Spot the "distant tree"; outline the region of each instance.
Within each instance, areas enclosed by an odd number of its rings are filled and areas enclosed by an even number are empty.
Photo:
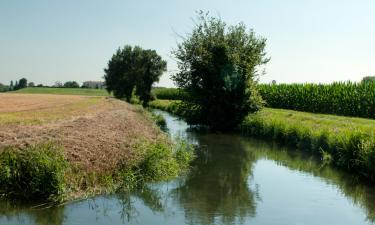
[[[35,83],[33,82],[29,82],[28,85],[28,87],[35,87]]]
[[[63,85],[62,82],[58,81],[56,81],[53,86],[54,87],[60,88],[64,86]]]
[[[75,81],[69,81],[65,82],[63,86],[66,88],[79,88],[80,87],[78,83]]]
[[[161,75],[166,69],[166,62],[153,50],[144,50],[138,46],[132,47],[128,45],[121,49],[119,48],[108,63],[108,67],[104,70],[105,74],[104,77],[107,91],[114,94],[115,97],[120,98],[124,98],[129,102],[135,88],[136,90],[135,94],[141,99],[143,105],[147,105],[151,96],[151,88],[153,83],[158,80]]]
[[[374,83],[375,81],[375,76],[367,76],[363,77],[363,78],[361,82],[364,83]]]
[[[10,90],[13,90],[14,88],[13,80],[11,80],[10,83]]]
[[[37,87],[43,87],[43,84],[38,84]]]
[[[17,80],[14,86],[13,90],[18,90],[24,88],[28,87],[27,86],[27,79],[25,78],[21,78],[17,83]]]
[[[247,115],[260,109],[262,105],[262,100],[256,89],[257,66],[267,63],[268,59],[265,52],[266,40],[257,36],[252,30],[248,30],[245,25],[241,23],[234,26],[229,26],[219,18],[212,17],[207,13],[199,12],[195,27],[191,33],[187,35],[172,53],[177,60],[179,72],[171,77],[178,87],[184,89],[190,97],[184,101],[191,108],[195,108],[195,113],[193,117],[187,119],[190,124],[200,124],[207,125],[215,130],[229,130],[235,128]]]

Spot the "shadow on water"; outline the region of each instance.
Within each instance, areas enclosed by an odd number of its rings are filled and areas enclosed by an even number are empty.
[[[276,213],[284,209],[293,211],[289,199],[299,207],[305,207],[304,200],[296,199],[292,190],[304,189],[300,193],[313,196],[322,194],[321,190],[334,190],[333,193],[338,192],[357,209],[349,213],[357,214],[359,210],[366,218],[356,215],[356,224],[363,224],[364,219],[369,223],[375,222],[375,186],[357,180],[356,177],[334,169],[329,166],[321,164],[319,160],[308,154],[281,147],[276,144],[234,135],[214,134],[193,131],[182,121],[166,113],[162,112],[167,122],[169,132],[173,138],[181,137],[198,146],[197,157],[193,164],[191,172],[185,176],[168,182],[154,183],[128,193],[101,196],[56,207],[30,207],[30,205],[19,205],[6,202],[0,202],[0,224],[53,224],[57,225],[68,224],[194,224],[263,224],[268,223],[259,218],[274,216],[263,208],[271,207],[263,199],[269,198],[264,190],[270,187],[272,192],[277,194],[284,177],[279,177],[270,183],[262,183],[262,178],[273,176],[277,169],[284,168],[289,172],[284,174],[293,178],[285,177],[286,189],[287,196],[280,196],[282,200],[273,207],[279,207]],[[314,193],[308,193],[305,189],[310,183],[298,187],[298,179],[305,183],[305,178],[311,179],[319,190]],[[292,214],[279,224],[291,224],[296,221]],[[333,194],[326,194],[323,198],[338,198]],[[324,218],[313,222],[307,224],[320,224]],[[278,167],[263,167],[271,162]],[[340,212],[334,211],[334,217],[341,217]],[[265,174],[258,169],[262,167],[268,169]],[[332,200],[331,204],[341,204],[336,200]],[[328,224],[341,224],[336,220]],[[325,208],[324,204],[315,207]],[[271,187],[264,186],[271,184]]]

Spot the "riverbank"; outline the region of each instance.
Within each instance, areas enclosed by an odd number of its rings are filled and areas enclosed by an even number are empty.
[[[174,177],[187,168],[191,155],[186,145],[173,143],[156,125],[151,115],[140,106],[132,105],[112,98],[62,95],[27,95],[26,94],[1,94],[0,113],[0,195],[4,197],[27,199],[36,199],[54,201],[64,201],[81,198],[103,193],[110,193],[121,190],[127,190],[144,182],[162,180]]]
[[[320,114],[308,113],[289,110],[265,108],[254,115],[248,116],[239,127],[243,135],[256,136],[277,141],[281,143],[286,144],[300,150],[309,151],[314,154],[319,155],[325,162],[329,162],[345,170],[359,175],[371,181],[375,181],[375,120],[349,117]],[[150,103],[151,107],[161,109],[177,115],[183,114],[177,105],[180,103],[172,100],[157,100]]]

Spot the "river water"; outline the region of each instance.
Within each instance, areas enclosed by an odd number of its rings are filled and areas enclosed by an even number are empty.
[[[7,202],[0,202],[0,224],[46,224],[61,225],[88,224],[92,225],[125,224],[175,225],[184,224],[241,224],[264,225],[352,225],[375,224],[375,186],[359,182],[355,177],[320,163],[310,155],[288,149],[275,144],[234,134],[217,134],[189,131],[187,123],[165,112],[156,111],[166,117],[168,131],[173,138],[179,137],[199,146],[198,156],[189,174],[171,181],[149,184],[144,188],[128,194],[105,195],[56,207],[16,206]]]

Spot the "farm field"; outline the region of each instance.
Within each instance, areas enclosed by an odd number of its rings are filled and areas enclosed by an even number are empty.
[[[135,176],[134,171],[128,170],[142,162],[152,149],[164,153],[162,160],[171,163],[175,163],[171,149],[171,143],[166,136],[155,124],[149,113],[140,107],[113,98],[103,97],[65,95],[52,95],[7,93],[0,95],[0,164],[15,172],[14,176],[22,176],[14,179],[33,179],[40,180],[24,184],[20,184],[15,181],[5,181],[12,178],[5,174],[0,173],[0,181],[4,188],[10,185],[11,190],[24,192],[23,199],[30,195],[39,195],[41,190],[47,196],[38,196],[46,199],[52,196],[55,202],[56,193],[41,189],[53,184],[40,183],[41,187],[33,188],[24,185],[30,185],[35,182],[42,182],[49,173],[43,175],[38,172],[58,169],[67,163],[69,166],[61,176],[66,177],[61,181],[55,181],[59,184],[51,190],[59,190],[65,196],[57,196],[66,199],[72,199],[84,196],[117,190],[125,178],[119,178],[120,171],[130,176]],[[149,170],[142,171],[154,174],[150,179],[161,179],[161,176],[174,175],[178,169],[176,164],[173,168],[170,163],[168,167],[157,166],[158,171],[154,171],[152,166],[148,165]],[[12,166],[13,164],[26,166],[30,163],[30,169],[36,173],[29,178],[23,169],[18,172]],[[129,187],[134,184],[136,180],[125,182]],[[59,158],[58,153],[57,149],[62,149],[63,156]],[[9,161],[9,154],[14,156],[16,161]],[[160,170],[164,171],[159,177],[155,174]],[[160,163],[156,157],[151,163]],[[56,170],[54,176],[60,176]],[[59,159],[64,160],[60,165]],[[52,164],[47,164],[50,159]],[[137,174],[140,178],[143,174]],[[5,190],[0,189],[1,194]],[[34,163],[32,158],[36,158]]]
[[[67,95],[77,95],[96,96],[110,96],[106,90],[104,89],[99,89],[79,88],[59,88],[39,87],[28,87],[26,88],[20,89],[16,91],[12,92],[12,93],[33,94],[46,94]]]
[[[125,155],[130,156],[130,149],[124,146],[130,146],[136,139],[136,137],[143,137],[151,139],[155,139],[161,134],[151,121],[141,115],[136,107],[115,99],[79,96],[39,95],[8,94],[1,94],[0,115],[0,148],[6,146],[13,146],[23,147],[43,141],[52,141],[61,143],[64,148],[66,157],[71,161],[91,170],[95,170],[108,169],[116,164],[121,155]]]

